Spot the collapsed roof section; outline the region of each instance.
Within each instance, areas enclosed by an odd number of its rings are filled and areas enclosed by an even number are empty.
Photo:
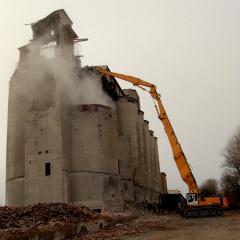
[[[36,22],[31,24],[32,29],[33,33],[33,39],[40,39],[45,43],[52,41],[57,41],[59,44],[60,38],[61,36],[63,31],[67,33],[66,35],[69,37],[69,41],[71,39],[72,41],[78,38],[78,36],[72,28],[72,24],[73,24],[71,20],[67,14],[64,9],[60,9],[53,12],[46,17]]]
[[[123,91],[118,83],[114,77],[110,76],[101,76],[102,84],[102,86],[104,90],[113,100],[117,100],[120,97],[125,95],[124,91]],[[99,73],[96,71],[96,67],[102,68],[106,70],[110,71],[109,67],[106,65],[103,65],[99,66],[87,66],[82,69],[87,72],[88,71]]]

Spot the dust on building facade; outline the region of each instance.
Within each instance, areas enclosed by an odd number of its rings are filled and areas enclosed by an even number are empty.
[[[26,46],[19,48],[20,54],[19,62],[10,82],[9,94],[7,150],[6,202],[9,205],[24,205],[42,202],[71,202],[84,205],[94,209],[115,209],[122,208],[124,202],[135,202],[139,204],[158,204],[162,194],[167,192],[165,174],[160,172],[157,139],[149,128],[149,124],[140,108],[140,102],[137,92],[131,89],[122,90],[115,78],[102,76],[92,67],[82,67],[79,57],[76,53],[76,44],[81,41],[72,28],[72,22],[64,10],[57,10],[38,22],[32,24],[33,38]]]

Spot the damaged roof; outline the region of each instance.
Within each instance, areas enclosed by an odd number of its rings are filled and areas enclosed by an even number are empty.
[[[78,36],[71,27],[73,23],[67,14],[64,9],[60,9],[53,12],[44,18],[36,22],[31,24],[31,26],[33,33],[33,37],[34,39],[42,36],[47,33],[51,33],[52,31],[57,32],[59,31],[59,26],[67,26],[71,31],[72,37],[74,38],[78,38]]]
[[[111,76],[106,76],[102,75],[101,77],[102,83],[103,88],[107,93],[113,100],[117,100],[120,97],[125,95],[124,91],[122,89],[115,78]],[[96,69],[96,67],[102,68],[107,70],[110,71],[109,67],[106,65],[101,65],[99,66],[87,66],[83,68],[81,68],[85,71],[90,71],[95,72],[100,74]]]

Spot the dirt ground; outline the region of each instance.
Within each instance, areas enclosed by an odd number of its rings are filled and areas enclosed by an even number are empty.
[[[184,219],[178,216],[170,216],[168,223],[164,224],[165,228],[153,229],[148,231],[141,236],[133,237],[128,237],[124,239],[135,240],[133,239],[144,240],[146,239],[151,240],[158,240],[162,239],[167,240],[167,239],[182,240],[218,240],[222,239],[231,240],[240,240],[240,211],[236,212],[231,212],[226,213],[223,217],[200,218],[188,219]]]
[[[221,217],[195,218],[185,219],[176,214],[160,215],[154,215],[146,213],[129,222],[118,224],[107,230],[102,231],[75,239],[107,239],[130,240],[171,240],[169,239],[180,240],[240,240],[240,210],[237,211],[228,211]]]

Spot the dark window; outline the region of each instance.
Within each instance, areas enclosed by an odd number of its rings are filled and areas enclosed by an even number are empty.
[[[118,158],[118,174],[120,174],[120,160]]]
[[[50,176],[51,174],[51,163],[45,163],[45,176]]]

